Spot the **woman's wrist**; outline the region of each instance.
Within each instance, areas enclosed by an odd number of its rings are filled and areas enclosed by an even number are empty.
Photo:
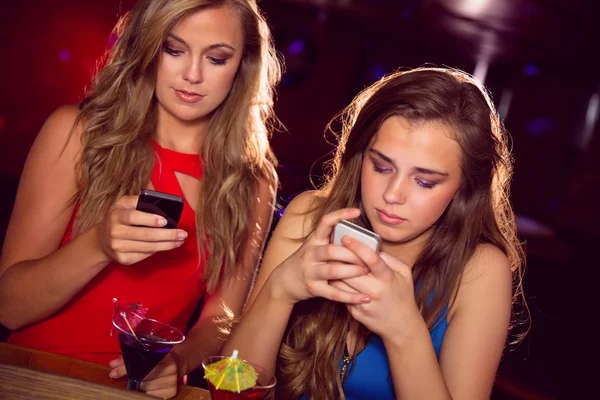
[[[280,280],[280,270],[278,266],[271,274],[266,281],[261,291],[262,292],[264,291],[268,298],[269,302],[271,302],[287,306],[293,307],[297,300],[292,299],[286,292],[284,286]]]
[[[392,332],[380,334],[380,336],[383,342],[393,346],[398,349],[404,348],[424,337],[429,341],[429,331],[425,322],[421,314],[417,308],[409,315],[402,318],[402,324],[397,329],[393,329]]]
[[[80,236],[75,238],[74,240],[81,240],[85,242],[87,250],[86,254],[91,260],[91,264],[95,267],[99,267],[102,269],[112,261],[113,261],[103,250],[101,244],[99,236],[99,225],[97,224],[81,234]]]

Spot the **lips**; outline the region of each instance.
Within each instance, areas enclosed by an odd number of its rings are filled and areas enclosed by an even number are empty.
[[[380,220],[385,223],[391,225],[397,225],[402,223],[407,220],[393,213],[389,213],[383,210],[377,209],[376,210],[377,214]]]
[[[182,90],[175,90],[175,93],[178,98],[183,101],[187,103],[195,103],[203,99],[205,97],[195,92],[190,92]]]

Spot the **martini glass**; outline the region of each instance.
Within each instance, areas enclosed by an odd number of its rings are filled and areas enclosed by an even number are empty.
[[[129,320],[128,315],[124,312],[119,312],[113,319],[113,324],[118,330],[118,339],[127,373],[128,377],[128,389],[137,391],[141,382],[171,351],[175,345],[184,341],[185,337],[182,333],[175,328],[161,322],[151,319],[145,318],[137,319],[134,326]]]

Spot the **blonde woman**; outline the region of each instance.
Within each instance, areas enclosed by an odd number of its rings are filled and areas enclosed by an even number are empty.
[[[510,327],[512,302],[520,297],[522,250],[516,236],[514,216],[507,196],[512,164],[504,133],[489,97],[467,74],[451,69],[419,69],[387,76],[359,94],[342,115],[344,125],[328,180],[321,190],[301,194],[290,203],[269,242],[248,309],[225,346],[225,353],[238,348],[240,356],[278,373],[278,398],[287,399],[488,399]],[[333,228],[341,219],[350,220],[382,236],[382,252],[376,252],[347,235],[340,245],[329,244]]]
[[[274,171],[275,160],[269,146],[269,125],[272,115],[273,88],[280,78],[280,68],[265,21],[254,0],[140,0],[116,28],[118,39],[81,105],[61,107],[49,117],[31,149],[23,172],[0,263],[0,322],[13,330],[8,342],[101,363],[111,362],[114,378],[125,374],[116,337],[110,337],[113,300],[139,302],[150,309],[152,316],[183,331],[201,296],[207,294],[199,319],[183,344],[179,345],[141,385],[142,390],[159,397],[175,396],[178,379],[199,366],[204,356],[219,354],[220,344],[215,318],[223,316],[226,307],[238,315],[246,299],[270,223],[277,180]],[[136,211],[137,195],[145,188],[184,196],[186,202],[178,229],[161,228],[166,222],[157,215]]]

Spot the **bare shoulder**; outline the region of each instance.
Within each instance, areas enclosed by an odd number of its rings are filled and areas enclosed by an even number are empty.
[[[64,105],[55,110],[48,118],[47,121],[54,123],[62,124],[66,124],[68,126],[72,126],[75,120],[79,113],[78,105],[74,104],[67,104],[69,105]]]
[[[72,214],[74,205],[70,202],[77,191],[75,166],[81,147],[80,137],[82,130],[74,126],[78,113],[76,106],[64,106],[55,111],[46,121],[35,140],[29,153],[22,172],[10,221],[7,228],[0,266],[0,272],[19,261],[41,258],[53,252],[59,245]]]
[[[284,237],[295,240],[305,238],[313,229],[313,218],[316,206],[320,200],[317,191],[306,191],[296,196],[284,210],[283,216],[278,224],[279,234]]]
[[[75,127],[75,122],[79,114],[79,110],[77,105],[64,105],[55,110],[48,118],[45,123],[42,131],[50,130],[59,133],[59,132],[69,134],[73,131],[75,133],[81,133],[81,124],[77,127]]]
[[[496,303],[498,307],[510,307],[512,300],[512,275],[510,263],[505,253],[497,247],[491,244],[480,244],[476,249],[471,259],[466,266],[454,306],[450,313],[450,319],[456,310],[468,308],[474,306],[478,308],[485,304]]]
[[[258,275],[255,282],[251,295],[248,301],[247,308],[252,305],[258,294],[273,270],[298,249],[302,244],[304,239],[310,232],[312,212],[315,203],[318,199],[317,192],[304,192],[293,199],[286,208],[273,233],[266,247]]]
[[[491,244],[486,243],[480,245],[476,248],[475,252],[466,267],[463,277],[463,284],[467,284],[482,279],[499,279],[503,281],[507,279],[511,281],[511,268],[508,258],[504,252],[497,247]]]
[[[32,148],[32,152],[36,151],[38,147],[43,147],[45,153],[56,153],[57,149],[61,155],[63,150],[67,153],[77,152],[81,146],[81,137],[83,130],[82,124],[75,125],[79,111],[76,105],[65,105],[54,111],[46,120]]]

